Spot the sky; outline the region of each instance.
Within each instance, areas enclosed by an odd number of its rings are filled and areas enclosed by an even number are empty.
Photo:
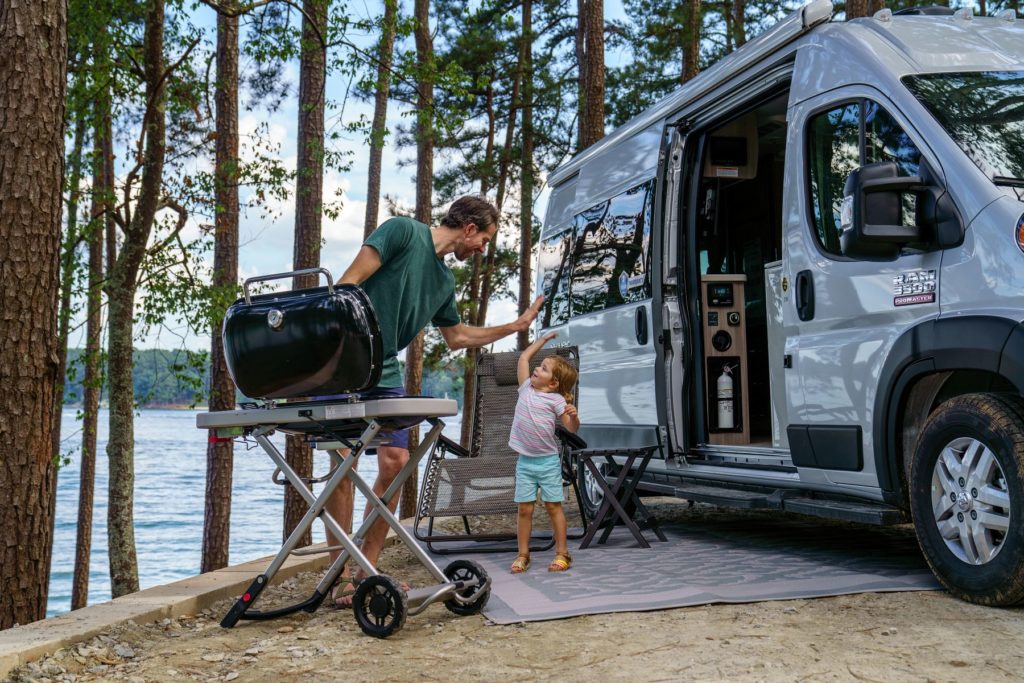
[[[324,201],[335,200],[339,192],[343,204],[338,218],[323,217],[321,263],[336,280],[350,263],[361,244],[367,192],[368,147],[362,135],[346,133],[336,146],[350,153],[351,168],[343,173],[324,170]],[[239,280],[292,270],[294,218],[293,197],[281,201],[271,200],[269,218],[259,209],[244,210],[240,220]],[[245,111],[245,94],[240,99],[239,129],[243,158],[247,142],[261,125],[265,125],[265,134],[280,151],[280,158],[286,167],[295,169],[296,148],[298,63],[288,64],[285,76],[292,90],[279,109],[272,113],[263,110]],[[393,142],[396,127],[407,122],[408,111],[391,100],[388,110],[388,127],[392,133],[383,151],[382,193],[396,198],[401,206],[412,207],[415,202],[415,148],[397,149]],[[169,321],[164,328],[152,330],[136,339],[136,348],[187,348],[198,350],[209,348],[209,335],[190,333],[186,326]],[[327,130],[338,129],[361,116],[372,118],[373,104],[351,97],[344,101],[344,111],[340,116],[337,108],[327,111]],[[516,317],[516,301],[497,301],[489,308],[488,325],[508,322]],[[343,101],[345,84],[340,76],[330,76],[327,85],[327,99],[336,103]],[[215,24],[213,10],[200,6],[193,18],[197,24],[212,28]],[[610,0],[605,5],[608,20],[625,18],[620,0]],[[371,1],[362,3],[360,12],[364,17],[383,12],[383,3]],[[546,188],[534,206],[534,214],[542,220],[547,197]],[[516,230],[516,225],[500,226],[499,240],[510,241]],[[80,325],[71,340],[71,346],[84,346],[84,325]],[[492,350],[514,349],[515,339],[511,337],[493,344]],[[372,47],[375,36],[353,39],[366,48]],[[198,234],[198,225],[193,222],[186,231],[192,235]],[[378,224],[388,217],[382,201]],[[402,6],[403,12],[411,12],[411,3],[406,0]],[[247,60],[243,57],[241,67],[244,74]],[[615,55],[608,55],[610,62],[619,58]],[[285,279],[279,287],[291,286]],[[512,292],[519,286],[512,282]]]

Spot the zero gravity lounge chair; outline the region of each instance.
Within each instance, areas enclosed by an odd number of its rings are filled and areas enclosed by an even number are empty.
[[[426,465],[414,527],[415,535],[435,553],[509,551],[508,543],[467,547],[466,541],[516,541],[515,518],[518,505],[514,502],[516,453],[507,445],[518,396],[517,367],[519,352],[481,353],[477,365],[470,445],[467,449],[443,436]],[[510,520],[507,532],[478,533],[473,530],[472,519],[477,517],[507,515]],[[539,351],[531,361],[531,369],[551,355],[560,355],[576,367],[578,355],[575,347],[556,347]],[[435,531],[434,523],[436,518],[461,518],[464,533]],[[572,484],[578,504],[579,494],[566,447],[562,448],[563,478]],[[534,536],[533,542],[544,544],[531,550],[545,550],[554,545],[549,533],[542,538]],[[438,549],[435,544],[462,541],[457,549]],[[426,519],[426,530],[421,528]]]

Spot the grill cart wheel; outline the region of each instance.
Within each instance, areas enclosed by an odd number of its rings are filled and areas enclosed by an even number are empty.
[[[485,571],[478,563],[468,560],[455,560],[445,567],[444,574],[451,581],[462,581],[477,580],[479,584],[462,590],[457,593],[462,599],[475,598],[472,602],[464,603],[453,597],[444,603],[445,607],[457,615],[464,616],[479,613],[487,603],[490,593],[489,577]]]
[[[405,622],[408,610],[406,593],[402,591],[398,582],[386,575],[376,575],[365,579],[359,583],[354,594],[352,606],[358,624],[365,634],[379,638],[386,638],[401,630]]]

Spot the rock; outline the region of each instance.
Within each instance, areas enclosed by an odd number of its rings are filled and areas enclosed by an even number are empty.
[[[278,634],[279,633],[290,633],[295,631],[295,628],[291,626],[283,626],[277,629]]]
[[[238,678],[240,674],[236,671],[231,671],[233,672],[229,672],[224,678],[224,681],[232,681]]]
[[[257,647],[247,649],[244,653],[245,655],[249,655],[254,656],[259,654],[261,650]]]
[[[135,651],[128,645],[121,643],[114,644],[113,650],[114,654],[125,659],[130,659],[135,657],[136,655]]]
[[[42,669],[44,673],[50,676],[57,676],[61,674],[65,673],[65,669],[54,662],[48,661],[42,665]]]
[[[139,676],[131,676],[127,679],[129,683],[146,683],[144,678]]]
[[[223,661],[225,658],[225,653],[211,653],[202,656],[202,659],[205,661],[214,663]]]

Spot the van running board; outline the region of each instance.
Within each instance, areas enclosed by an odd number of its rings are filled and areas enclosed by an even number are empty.
[[[787,498],[784,502],[784,510],[791,512],[825,518],[883,526],[887,526],[901,524],[909,521],[905,512],[895,507],[879,503],[803,498]]]
[[[796,491],[780,489],[772,492],[747,490],[687,482],[684,486],[673,487],[672,495],[682,499],[736,509],[771,509],[830,519],[882,526],[901,524],[908,521],[907,515],[897,507],[865,501],[833,500],[798,496]]]

